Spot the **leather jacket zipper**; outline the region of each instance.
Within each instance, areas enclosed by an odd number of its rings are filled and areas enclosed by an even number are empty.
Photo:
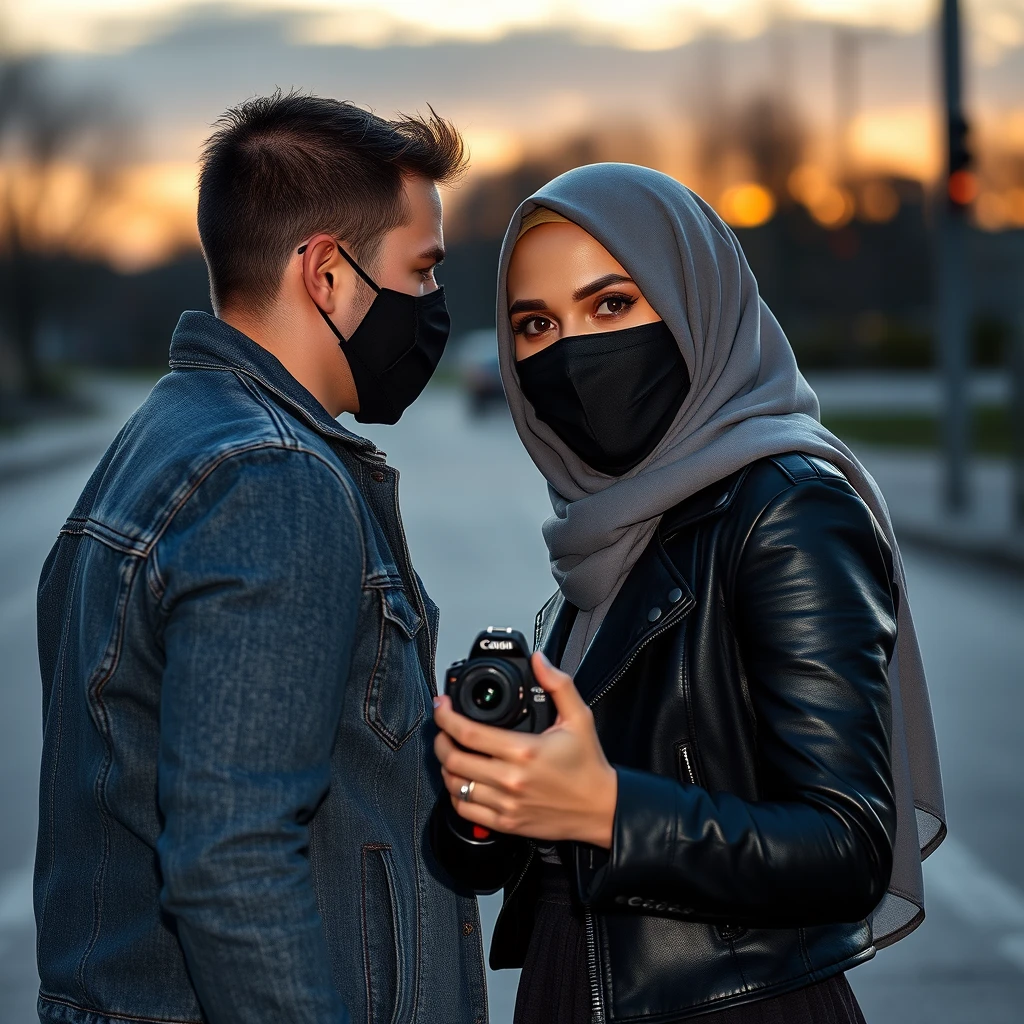
[[[605,1014],[602,994],[597,969],[595,930],[593,914],[589,907],[585,907],[585,916],[588,962],[588,974],[591,996],[591,1024],[605,1024]],[[602,688],[588,703],[592,707],[619,681],[642,650],[658,636],[675,626],[677,620],[673,620],[652,633],[639,645],[616,675],[605,684]]]
[[[690,750],[690,745],[685,743],[678,747],[678,754],[679,758],[688,780],[692,785],[697,785],[697,779]]]
[[[649,643],[668,630],[676,625],[677,619],[668,622],[647,636],[643,642],[637,647],[619,671],[587,703],[592,707],[620,680],[639,654]]]
[[[596,945],[594,934],[595,929],[592,911],[586,906],[585,911],[586,936],[588,957],[588,974],[591,996],[591,1024],[604,1024],[605,1020],[604,1005],[597,972]]]

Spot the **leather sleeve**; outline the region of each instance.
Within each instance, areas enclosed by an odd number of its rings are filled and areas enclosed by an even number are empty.
[[[577,851],[578,880],[583,898],[608,909],[637,908],[700,920],[758,927],[790,927],[863,920],[881,900],[890,879],[896,818],[890,758],[890,702],[886,669],[895,643],[895,613],[885,546],[865,505],[846,483],[817,479],[787,487],[761,513],[748,532],[735,565],[730,609],[744,672],[756,734],[758,802],[616,765],[618,789],[612,846],[603,865],[593,849]]]
[[[446,815],[454,815],[449,794],[445,790],[434,805],[428,826],[430,848],[437,861],[450,877],[456,888],[478,895],[490,895],[504,887],[521,867],[529,849],[529,840],[521,836],[499,835],[495,844],[486,846],[473,844],[454,832],[447,826]]]

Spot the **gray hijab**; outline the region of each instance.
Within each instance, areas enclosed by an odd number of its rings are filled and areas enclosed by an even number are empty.
[[[802,376],[782,328],[759,295],[757,284],[734,233],[700,197],[664,173],[633,165],[609,163],[579,167],[554,179],[522,203],[512,218],[501,252],[498,277],[497,326],[501,373],[515,425],[526,448],[548,483],[554,513],[542,526],[556,582],[567,600],[580,609],[563,667],[573,672],[624,580],[649,541],[663,513],[681,501],[759,458],[795,450],[824,458],[840,468],[879,522],[893,550],[899,601],[897,647],[888,669],[892,704],[892,755],[898,818],[894,866],[890,888],[871,918],[875,942],[879,948],[907,935],[924,918],[921,862],[946,835],[942,788],[925,673],[907,596],[903,566],[886,505],[877,485],[849,448],[820,424],[817,397]],[[507,310],[506,274],[523,218],[539,206],[552,210],[587,230],[620,262],[675,336],[691,375],[691,388],[666,436],[642,463],[617,479],[589,469],[535,414],[519,387]]]

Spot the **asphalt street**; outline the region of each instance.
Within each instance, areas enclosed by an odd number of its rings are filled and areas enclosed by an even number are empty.
[[[850,974],[869,1024],[1018,1024],[1024,1017],[1024,792],[1019,782],[1024,768],[1022,663],[1024,659],[1024,581],[1018,576],[908,549],[905,553],[912,600],[928,668],[945,778],[951,837],[927,863],[928,919],[916,933]],[[475,632],[488,624],[512,625],[530,634],[535,610],[553,589],[538,528],[549,507],[541,479],[519,445],[506,412],[473,421],[451,393],[431,391],[393,428],[375,428],[372,434],[402,473],[401,496],[411,550],[428,589],[442,609],[439,663],[463,656]],[[0,925],[0,1024],[28,1024],[35,1019],[34,947],[30,889],[40,734],[40,692],[35,652],[34,589],[40,565],[93,465],[90,458],[0,485]],[[489,975],[492,1024],[510,1023],[517,976],[508,971]],[[498,899],[481,900],[488,931]]]

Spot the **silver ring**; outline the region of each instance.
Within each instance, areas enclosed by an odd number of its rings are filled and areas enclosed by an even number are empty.
[[[471,797],[472,792],[475,785],[475,781],[471,781],[463,784],[460,788],[460,796],[465,801],[469,801]]]

